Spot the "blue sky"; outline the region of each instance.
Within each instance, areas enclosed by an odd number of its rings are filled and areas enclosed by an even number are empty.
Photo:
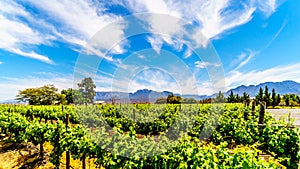
[[[183,93],[211,94],[220,89],[214,84],[222,84],[224,90],[243,85],[257,84],[269,81],[275,81],[294,80],[300,83],[300,59],[299,55],[300,29],[300,12],[297,8],[300,4],[299,0],[244,0],[240,1],[226,0],[201,0],[189,1],[161,0],[115,1],[79,0],[75,1],[67,0],[40,1],[30,0],[1,0],[0,7],[0,100],[13,99],[20,90],[30,87],[36,87],[48,84],[53,84],[60,89],[73,87],[81,77],[92,76],[97,86],[97,91],[108,91],[113,90],[134,92],[139,89],[147,88],[160,91],[167,90]],[[138,27],[134,21],[143,23],[142,28],[145,33],[131,36],[129,32],[138,32]],[[191,30],[185,30],[180,21],[185,22],[198,30],[191,33]],[[200,48],[211,51],[197,55],[194,48]],[[129,17],[145,13],[147,17]],[[184,38],[184,34],[188,34],[192,40],[188,41]],[[217,72],[219,76],[215,79],[210,76]],[[155,14],[163,14],[162,17],[155,17]],[[213,46],[216,53],[211,53]]]

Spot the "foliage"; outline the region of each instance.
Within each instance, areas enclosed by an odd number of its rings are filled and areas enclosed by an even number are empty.
[[[263,97],[264,93],[263,89],[260,87],[259,92],[256,96],[257,97],[255,97],[257,102],[259,103],[259,102],[263,101]]]
[[[161,97],[163,98],[159,98],[154,102],[157,104],[166,104],[167,102],[167,98]]]
[[[167,103],[176,104],[183,102],[182,101],[182,100],[181,96],[174,96],[173,94],[169,94],[167,98]]]
[[[281,102],[278,102],[276,96],[276,92],[274,88],[272,90],[272,94],[271,98],[272,102],[271,104],[273,108],[279,104]]]
[[[89,78],[85,78],[79,83],[78,84],[79,90],[81,93],[84,100],[85,105],[86,104],[91,103],[93,103],[94,98],[96,94],[95,89],[96,87],[92,79],[93,78],[87,77]]]
[[[197,100],[193,98],[184,98],[182,101],[182,103],[189,104],[193,104],[197,103]]]
[[[236,98],[232,90],[231,90],[229,95],[227,99],[227,103],[235,103],[236,102]]]
[[[245,92],[244,92],[241,100],[247,105],[251,104],[250,103],[250,98],[249,94],[248,94]]]
[[[61,92],[62,95],[63,93],[66,97],[67,104],[80,104],[84,103],[84,99],[80,91],[75,89],[70,88],[68,89],[63,89]]]
[[[17,100],[30,103],[28,104],[30,105],[51,105],[56,104],[65,103],[65,95],[64,95],[57,93],[57,89],[58,90],[54,85],[45,85],[45,86],[34,88],[29,88],[19,91],[19,94],[15,97],[17,97],[16,100]]]
[[[14,106],[4,105],[0,106],[0,133],[9,136],[11,141],[20,142],[31,142],[38,144],[48,141],[55,147],[50,156],[52,163],[59,167],[61,154],[65,151],[69,151],[74,159],[97,158],[97,163],[106,168],[285,168],[296,168],[299,162],[300,132],[298,128],[288,128],[284,122],[276,121],[266,111],[265,122],[266,126],[262,128],[257,127],[258,117],[259,112],[250,113],[251,109],[240,104],[227,104],[223,107],[211,105],[185,104],[181,105],[177,104],[156,105],[152,104],[122,105],[76,106],[76,112],[74,106],[23,106]],[[160,142],[171,142],[168,137],[163,137],[171,125],[176,133],[181,130],[181,124],[175,124],[177,120],[184,121],[184,127],[193,118],[192,127],[187,130],[187,134],[182,136],[169,150]],[[213,124],[218,120],[219,125],[210,137],[206,141],[198,139],[202,132]],[[122,147],[126,147],[123,153],[129,152],[135,154],[131,159],[117,154]],[[141,155],[141,150],[148,152],[158,151],[162,153],[148,157]],[[136,145],[137,141],[142,141],[146,138],[154,138],[146,144]],[[270,156],[269,160],[265,160],[260,157],[261,152]],[[70,116],[70,125],[65,125],[66,115]],[[249,120],[244,121],[244,112],[249,113]],[[112,128],[102,126],[107,123],[111,124]],[[91,137],[90,130],[99,138]],[[221,112],[222,116],[218,119],[214,117]],[[146,146],[153,148],[147,150]],[[79,120],[83,124],[78,124]]]
[[[220,90],[219,92],[216,97],[215,96],[214,102],[219,103],[225,103],[226,99],[224,95]]]

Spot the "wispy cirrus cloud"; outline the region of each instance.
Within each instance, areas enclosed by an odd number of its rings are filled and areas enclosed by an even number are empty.
[[[278,37],[284,29],[286,27],[287,21],[288,20],[285,20],[280,27],[268,42],[267,42],[265,46],[264,46],[260,49],[256,51],[248,49],[247,48],[246,52],[242,52],[237,58],[237,59],[233,61],[233,64],[237,62],[239,64],[232,70],[235,71],[243,67],[249,63],[254,57],[258,55],[271,46],[271,45]]]
[[[263,13],[268,17],[275,12],[277,7],[281,4],[275,0],[259,1],[261,0],[249,0],[241,2],[240,0],[239,2],[228,0],[214,0],[208,1],[204,0],[186,1],[181,0],[177,1],[173,0],[164,0],[144,1],[140,0],[136,1],[126,1],[126,0],[122,2],[123,6],[129,8],[133,12],[141,13],[144,12],[166,14],[187,20],[192,23],[196,23],[196,25],[199,25],[199,29],[204,36],[208,39],[217,39],[225,33],[234,28],[249,22],[252,18],[255,11],[258,11]],[[149,17],[148,22],[152,24],[149,30],[154,32],[161,29],[156,29],[155,25],[165,25],[163,24],[154,24],[156,23],[160,23],[161,18]],[[177,24],[168,24],[170,29],[169,36],[171,36],[177,33],[183,33],[180,23],[177,27],[173,26]],[[178,44],[175,39],[166,38],[162,37],[163,42],[171,45],[174,44]],[[157,52],[159,46],[152,41],[148,38],[149,42],[154,46]]]
[[[15,1],[4,0],[0,2],[0,22],[1,26],[0,33],[1,40],[0,44],[0,48],[9,52],[39,60],[48,63],[53,64],[53,61],[46,56],[34,51],[34,48],[43,45],[50,46],[56,41],[67,43],[74,45],[75,50],[84,47],[89,39],[98,31],[110,23],[121,18],[112,14],[105,13],[104,4],[97,1],[90,1],[80,0],[75,2],[70,0],[58,1],[59,0],[51,1],[52,2],[40,0],[42,1],[25,0],[22,4]],[[123,39],[123,27],[113,27],[115,28],[110,30],[110,38],[101,40],[97,47],[111,49],[112,46],[106,47],[113,44],[108,42],[118,42]],[[120,53],[124,52],[123,43],[115,44],[112,50],[116,53]],[[26,10],[29,6],[35,10]],[[103,58],[103,54],[99,56]]]
[[[89,1],[81,0],[77,1],[65,0],[64,1],[54,0],[54,2],[43,1],[25,0],[30,4],[36,7],[39,11],[43,12],[46,16],[51,17],[50,21],[54,24],[60,24],[60,29],[59,33],[64,40],[71,43],[76,44],[82,47],[86,44],[88,40],[94,36],[97,32],[109,24],[122,18],[112,14],[105,13],[106,8],[105,8],[103,3],[96,1]],[[113,49],[116,53],[123,53],[123,48],[122,43],[118,44],[113,43],[118,42],[124,39],[123,26],[111,26],[109,31],[105,32],[110,34],[109,38],[98,41],[95,39],[92,41],[95,43],[93,47],[98,47],[102,48],[109,49],[115,45]],[[99,56],[103,58],[103,54]]]
[[[217,63],[213,63],[201,61],[196,61],[195,63],[195,67],[200,69],[204,69],[208,67],[209,66],[216,67],[220,67],[221,65]]]
[[[30,47],[37,45],[47,44],[55,38],[50,35],[46,34],[42,34],[38,31],[28,25],[25,21],[21,21],[20,16],[29,19],[27,20],[32,20],[32,18],[28,12],[20,5],[13,1],[9,1],[5,0],[0,2],[0,23],[1,27],[0,32],[0,49],[2,49],[18,55],[19,55],[35,59],[48,63],[53,64],[53,61],[46,56],[31,51]],[[30,50],[28,53],[28,45]]]

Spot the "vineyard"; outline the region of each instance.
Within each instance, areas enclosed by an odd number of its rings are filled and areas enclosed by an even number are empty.
[[[69,156],[82,161],[82,168],[86,168],[85,159],[95,159],[96,166],[107,168],[155,168],[159,169],[174,168],[298,168],[300,157],[300,130],[283,121],[277,121],[267,112],[264,117],[264,125],[259,125],[259,106],[253,111],[241,104],[226,104],[222,105],[200,104],[156,104],[122,104],[118,105],[76,106],[38,106],[0,105],[0,132],[7,141],[19,144],[30,142],[39,147],[40,158],[45,157],[43,143],[50,143],[53,147],[50,156],[51,163],[58,169],[61,163],[62,155],[66,152],[67,164]]]

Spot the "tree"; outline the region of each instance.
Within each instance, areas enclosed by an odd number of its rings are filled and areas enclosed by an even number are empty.
[[[272,90],[272,94],[271,98],[272,102],[271,104],[273,108],[279,104],[280,103],[277,104],[276,92],[274,88]]]
[[[296,101],[299,105],[300,103],[300,98],[298,94],[296,97]]]
[[[167,98],[161,97],[163,98],[159,98],[154,102],[157,104],[163,104],[167,103]]]
[[[264,96],[263,97],[263,101],[267,102],[266,103],[266,107],[270,106],[271,99],[270,96],[272,94],[269,93],[268,86],[265,86]]]
[[[212,101],[212,98],[208,98],[200,100],[200,103],[203,104],[212,103],[213,99]]]
[[[227,99],[227,102],[230,103],[235,103],[236,99],[234,95],[232,89]]]
[[[250,103],[250,98],[249,94],[248,94],[245,92],[244,92],[242,97],[242,101],[248,106]]]
[[[58,89],[53,85],[45,85],[45,86],[34,88],[28,88],[18,92],[20,93],[16,96],[16,100],[27,102],[31,105],[47,105],[60,104],[65,102],[65,95],[62,95],[58,93],[57,92]]]
[[[240,94],[236,94],[235,99],[235,103],[239,103],[243,101],[240,100],[242,100],[240,96],[238,95]]]
[[[285,102],[286,107],[287,106],[289,106],[290,100],[290,95],[289,94],[285,94],[284,96],[283,94],[283,98]]]
[[[260,86],[259,92],[255,97],[257,102],[259,103],[260,102],[263,100],[263,95],[264,93],[262,88]]]
[[[280,94],[277,94],[276,101],[276,105],[279,105],[281,101],[281,97]]]
[[[289,104],[291,108],[292,108],[292,107],[297,105],[297,102],[293,100],[292,101],[291,99]]]
[[[80,104],[84,103],[84,100],[82,95],[80,91],[75,89],[70,88],[68,89],[63,89],[61,92],[62,95],[63,93],[66,97],[65,96],[67,103],[68,104]]]
[[[89,78],[85,78],[79,83],[78,84],[79,90],[81,93],[83,97],[84,101],[85,104],[92,103],[93,103],[95,95],[96,95],[95,89],[96,87],[92,79],[93,78],[87,77]]]
[[[193,98],[184,98],[182,101],[182,103],[190,104],[194,104],[197,103],[197,100]]]
[[[182,100],[181,96],[174,96],[173,94],[169,94],[167,98],[167,103],[178,104],[182,102]]]
[[[224,95],[220,90],[219,92],[214,100],[216,103],[223,103],[227,100],[226,99]]]
[[[118,100],[119,100],[116,95],[115,95],[111,97],[110,100],[112,105],[114,105],[117,101]]]

